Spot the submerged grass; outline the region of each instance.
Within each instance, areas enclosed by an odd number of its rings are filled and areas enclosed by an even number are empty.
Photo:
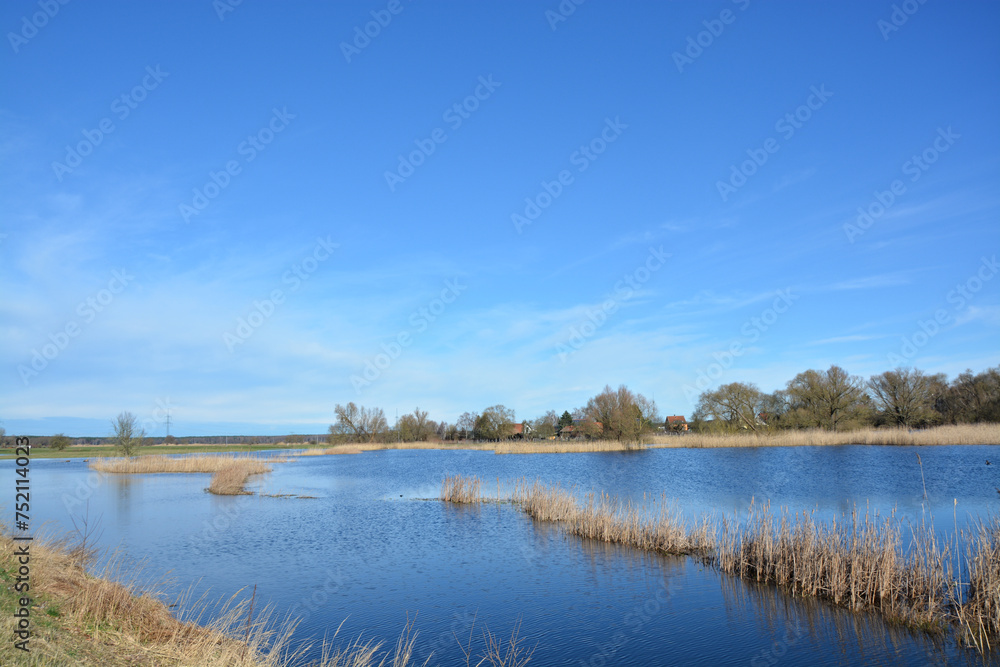
[[[0,664],[11,667],[94,665],[111,667],[414,667],[413,649],[417,635],[409,618],[397,641],[387,647],[382,641],[358,639],[338,645],[337,632],[319,647],[309,643],[292,645],[297,621],[277,618],[272,608],[254,609],[253,600],[239,593],[215,604],[182,596],[173,606],[181,610],[174,616],[154,586],[142,586],[135,575],[136,567],[117,555],[97,575],[87,572],[95,553],[85,547],[71,548],[68,542],[35,540],[30,544],[31,572],[31,627],[30,652],[14,648],[15,611],[23,594],[12,590],[20,566],[15,555],[16,544],[4,526],[0,525],[0,630],[8,639],[0,644]],[[531,659],[516,626],[509,641],[503,641],[485,629],[479,650],[459,644],[472,665],[522,667]],[[319,660],[308,660],[306,656],[314,651],[320,654]]]
[[[949,543],[939,540],[930,526],[911,527],[905,542],[902,521],[893,515],[854,511],[848,519],[826,523],[816,522],[812,513],[773,515],[769,507],[752,504],[744,521],[706,516],[690,528],[664,497],[637,504],[621,502],[605,494],[589,494],[581,501],[563,487],[519,480],[508,495],[496,498],[513,502],[535,520],[558,522],[567,532],[583,537],[662,553],[699,556],[723,572],[777,586],[793,594],[821,598],[851,610],[880,612],[887,619],[928,631],[954,630],[958,639],[985,652],[1000,638],[1000,517],[992,517]],[[466,503],[487,500],[479,492],[483,483],[476,477],[448,477],[442,485],[441,500]],[[953,567],[952,555],[959,542],[966,545],[965,559]]]

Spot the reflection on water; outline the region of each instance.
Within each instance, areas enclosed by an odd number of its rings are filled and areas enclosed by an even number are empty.
[[[887,623],[875,614],[852,612],[814,598],[795,597],[784,594],[775,587],[724,576],[720,578],[720,586],[731,613],[754,618],[758,633],[766,645],[753,656],[752,664],[770,664],[788,654],[794,655],[803,644],[837,647],[836,655],[853,656],[866,664],[885,662],[889,656],[912,655],[924,664],[938,665],[953,664],[981,665],[990,663],[990,658],[978,655],[970,651],[959,651],[942,635],[931,634],[896,624]]]
[[[920,449],[929,497],[925,501],[913,448],[824,447],[498,456],[488,452],[390,451],[348,456],[307,457],[280,465],[253,484],[254,490],[315,496],[314,501],[257,496],[219,497],[204,493],[210,476],[194,474],[92,477],[83,462],[35,461],[32,467],[32,509],[38,520],[52,520],[58,529],[73,531],[70,515],[101,517],[102,545],[120,546],[135,560],[147,559],[151,573],[172,572],[177,593],[190,587],[195,598],[208,589],[213,600],[258,585],[257,599],[302,619],[297,636],[319,641],[344,622],[340,638],[362,635],[394,642],[409,615],[416,613],[417,656],[433,655],[432,664],[464,664],[455,636],[488,629],[504,637],[521,621],[521,634],[538,647],[533,665],[797,665],[982,663],[982,659],[939,639],[889,626],[875,616],[854,614],[811,599],[793,598],[772,589],[723,576],[694,559],[666,557],[568,536],[556,525],[536,523],[511,505],[454,506],[434,501],[444,474],[478,475],[492,485],[524,477],[559,483],[579,491],[606,490],[634,500],[666,494],[685,514],[744,511],[752,498],[794,511],[815,509],[820,519],[867,503],[884,514],[892,509],[918,523],[925,512],[933,512],[939,533],[997,508],[1000,466],[983,467],[984,459],[998,456],[993,447],[941,447]],[[0,480],[14,475],[11,463],[1,463]],[[72,503],[64,497],[67,491],[86,498]]]

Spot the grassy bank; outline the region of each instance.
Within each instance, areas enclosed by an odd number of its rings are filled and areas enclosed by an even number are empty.
[[[535,520],[556,522],[573,535],[668,554],[699,556],[726,573],[776,585],[793,594],[819,597],[849,609],[879,612],[888,619],[929,631],[952,629],[959,640],[985,651],[1000,639],[1000,517],[993,517],[950,543],[937,538],[932,529],[916,529],[908,536],[909,548],[904,547],[902,522],[895,517],[853,513],[849,520],[818,524],[811,514],[774,516],[768,508],[752,507],[744,523],[704,516],[695,526],[688,526],[663,497],[640,506],[622,503],[606,495],[588,495],[582,502],[564,488],[519,480],[502,500],[513,502]],[[455,503],[484,502],[480,479],[457,476],[444,479],[440,498]],[[964,554],[956,553],[959,543],[966,545]]]
[[[157,592],[122,579],[123,569],[113,563],[98,575],[88,573],[93,553],[71,548],[64,542],[33,541],[30,546],[30,653],[14,648],[15,613],[24,594],[14,590],[19,564],[13,554],[18,545],[0,524],[0,631],[6,639],[0,643],[0,665],[7,667],[72,666],[137,667],[414,667],[432,662],[417,663],[412,656],[417,633],[409,622],[393,644],[371,639],[337,643],[336,634],[319,646],[307,644],[292,649],[295,620],[278,621],[270,608],[254,608],[254,597],[237,600],[236,596],[214,605],[182,598],[171,606],[180,610],[175,615]],[[481,646],[461,645],[471,665],[524,667],[534,650],[526,646],[516,627],[510,639],[505,640],[484,629]],[[319,660],[306,660],[308,653],[320,653]],[[216,619],[202,625],[199,620],[209,617]]]
[[[249,495],[244,486],[252,475],[267,473],[273,469],[267,463],[283,462],[288,459],[274,457],[238,456],[203,456],[171,457],[154,455],[129,458],[96,459],[89,464],[90,468],[97,471],[112,474],[185,473],[214,473],[207,491],[219,495]]]

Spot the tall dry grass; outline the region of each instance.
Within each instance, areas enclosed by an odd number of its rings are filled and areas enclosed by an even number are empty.
[[[288,461],[286,457],[244,455],[234,456],[199,456],[173,457],[157,455],[132,458],[106,458],[96,459],[90,463],[90,468],[102,472],[113,474],[188,473],[214,473],[207,491],[217,495],[250,495],[245,486],[250,476],[266,473],[272,470],[268,463]]]
[[[537,481],[529,482],[522,480],[516,484],[511,497],[529,516],[541,521],[560,521],[568,532],[582,537],[671,554],[686,554],[701,553],[710,546],[709,522],[702,522],[695,530],[688,530],[676,509],[670,506],[665,497],[642,505],[635,505],[630,502],[622,503],[606,494],[588,494],[580,504],[571,493],[558,486],[546,486]],[[474,480],[466,485],[475,485],[479,480]]]
[[[466,503],[476,503],[481,502],[483,498],[481,493],[482,483],[478,477],[449,476],[442,481],[441,500],[448,502],[465,504]]]
[[[903,428],[870,428],[851,431],[834,432],[817,429],[808,429],[758,433],[716,434],[687,433],[678,435],[657,435],[650,437],[651,447],[660,448],[754,447],[771,446],[830,446],[854,444],[869,445],[969,445],[1000,444],[1000,424],[969,424],[965,425],[947,425],[918,430],[911,430]]]
[[[853,444],[878,445],[929,445],[1000,444],[1000,424],[969,424],[940,426],[919,430],[911,430],[903,428],[870,428],[851,431],[833,432],[820,429],[800,429],[774,432],[718,434],[687,433],[675,435],[655,434],[644,437],[644,443],[625,443],[614,440],[514,440],[492,443],[459,442],[455,444],[436,442],[370,443],[349,443],[326,448],[307,449],[301,454],[307,456],[357,453],[390,449],[423,449],[491,451],[500,454],[610,452],[640,450],[651,448],[769,447],[802,446],[831,446]]]
[[[261,463],[252,461],[234,461],[219,470],[212,476],[208,490],[209,492],[218,495],[248,495],[251,493],[244,488],[248,480],[253,475],[268,472],[272,469]]]
[[[605,494],[588,494],[582,501],[561,486],[519,480],[508,495],[496,499],[512,501],[535,520],[557,522],[565,531],[582,537],[665,553],[698,555],[728,574],[776,585],[793,594],[821,598],[848,609],[875,611],[890,619],[926,630],[955,629],[960,639],[984,651],[1000,638],[1000,517],[991,518],[951,542],[940,540],[930,526],[913,526],[906,535],[900,518],[855,510],[848,519],[817,522],[812,513],[774,515],[768,506],[752,505],[743,521],[705,516],[690,527],[664,497],[637,504],[621,502]],[[442,499],[466,503],[486,500],[479,492],[483,482],[475,477],[448,477],[442,487]],[[966,544],[965,562],[953,567],[953,556],[960,542]]]
[[[932,531],[914,528],[908,549],[904,549],[901,522],[893,515],[885,517],[853,511],[848,522],[834,520],[829,523],[817,523],[811,513],[773,515],[767,506],[752,505],[742,527],[723,520],[715,551],[715,561],[721,571],[762,582],[775,584],[795,594],[821,597],[853,610],[874,610],[891,619],[926,628],[943,627],[948,620],[951,605],[960,591],[951,566],[949,547],[939,543]]]
[[[491,447],[496,454],[560,453],[571,453],[609,451],[623,451],[646,448],[642,445],[628,444],[613,440],[581,440],[565,441],[555,440],[553,441],[512,441],[497,443]]]
[[[422,442],[392,442],[388,443],[356,442],[340,444],[325,448],[311,448],[301,453],[307,456],[330,455],[388,450],[462,450],[485,451],[493,450],[495,443],[458,442],[453,443],[420,441]]]
[[[969,582],[965,597],[957,612],[959,619],[966,630],[966,640],[982,649],[995,645],[1000,633],[1000,516],[994,516],[980,522],[973,530],[975,539],[966,539],[966,562],[968,566]]]
[[[351,454],[359,454],[363,451],[361,448],[352,446],[337,446],[339,447],[323,448],[311,448],[301,452],[300,456],[342,455]]]
[[[189,473],[213,473],[221,471],[236,463],[249,465],[262,472],[270,471],[267,463],[278,463],[287,461],[287,457],[263,456],[248,455],[210,456],[183,456],[179,457],[159,455],[143,456],[131,458],[123,458],[119,457],[94,459],[89,465],[90,469],[111,474]]]

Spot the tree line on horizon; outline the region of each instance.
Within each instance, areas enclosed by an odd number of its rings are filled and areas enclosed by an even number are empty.
[[[811,369],[798,374],[782,389],[766,394],[753,383],[733,382],[702,392],[688,425],[694,432],[766,432],[784,429],[809,428],[848,430],[869,427],[895,427],[918,428],[948,424],[1000,422],[1000,365],[975,374],[969,369],[950,381],[944,373],[930,374],[915,368],[899,368],[863,379],[834,364],[826,371]],[[455,423],[436,422],[419,408],[399,418],[395,426],[390,426],[382,408],[358,406],[352,402],[335,407],[336,422],[329,427],[329,443],[364,442],[375,443],[427,441],[431,439],[497,441],[514,437],[517,423],[514,410],[500,404],[462,414]],[[523,437],[547,439],[557,436],[571,426],[574,437],[601,438],[637,443],[643,436],[677,429],[677,424],[666,424],[654,401],[621,385],[617,390],[607,386],[582,407],[560,413],[552,409],[536,419],[524,421],[529,431]]]
[[[427,412],[419,409],[400,417],[395,427],[390,427],[382,409],[359,406],[351,402],[345,405],[337,404],[335,408],[336,422],[329,427],[329,443],[336,444],[351,442],[376,443],[425,441],[435,437],[444,441],[456,440],[499,441],[514,437],[519,424],[525,437],[549,439],[572,425],[576,435],[584,437],[600,437],[636,443],[642,435],[656,431],[661,420],[654,401],[621,385],[616,391],[609,386],[588,401],[585,406],[558,414],[554,409],[534,420],[518,422],[514,410],[501,404],[490,406],[480,411],[466,411],[452,424],[430,420]]]
[[[871,427],[921,428],[938,425],[1000,422],[1000,365],[977,373],[967,370],[949,381],[945,374],[928,374],[917,368],[899,368],[863,379],[835,365],[824,371],[811,369],[794,376],[783,389],[766,394],[753,383],[733,382],[702,392],[688,425],[695,432],[769,431],[800,428],[843,430]],[[514,410],[500,404],[462,414],[455,423],[430,420],[427,412],[418,408],[389,425],[382,408],[368,408],[351,403],[335,406],[336,423],[329,426],[327,440],[333,444],[348,442],[418,442],[432,439],[497,441],[514,437],[517,422]],[[581,407],[559,413],[553,409],[533,420],[525,420],[525,437],[548,439],[564,433],[571,426],[573,436],[635,442],[646,435],[677,427],[664,422],[654,401],[621,385],[617,390],[607,387]],[[62,450],[72,444],[101,444],[109,441],[127,453],[153,441],[166,444],[194,442],[256,444],[312,441],[315,436],[213,436],[149,439],[134,415],[125,411],[112,421],[114,433],[110,438],[68,438],[62,434],[38,439],[34,445]],[[4,429],[0,426],[0,445],[9,445]]]
[[[702,431],[761,431],[781,429],[816,428],[831,430],[848,430],[869,427],[893,427],[922,428],[937,425],[1000,422],[1000,365],[975,374],[969,369],[950,381],[944,373],[928,374],[916,368],[899,368],[864,378],[849,373],[835,364],[824,371],[810,369],[798,374],[788,382],[785,388],[771,393],[762,392],[754,383],[733,382],[701,393],[692,420],[692,428]]]

